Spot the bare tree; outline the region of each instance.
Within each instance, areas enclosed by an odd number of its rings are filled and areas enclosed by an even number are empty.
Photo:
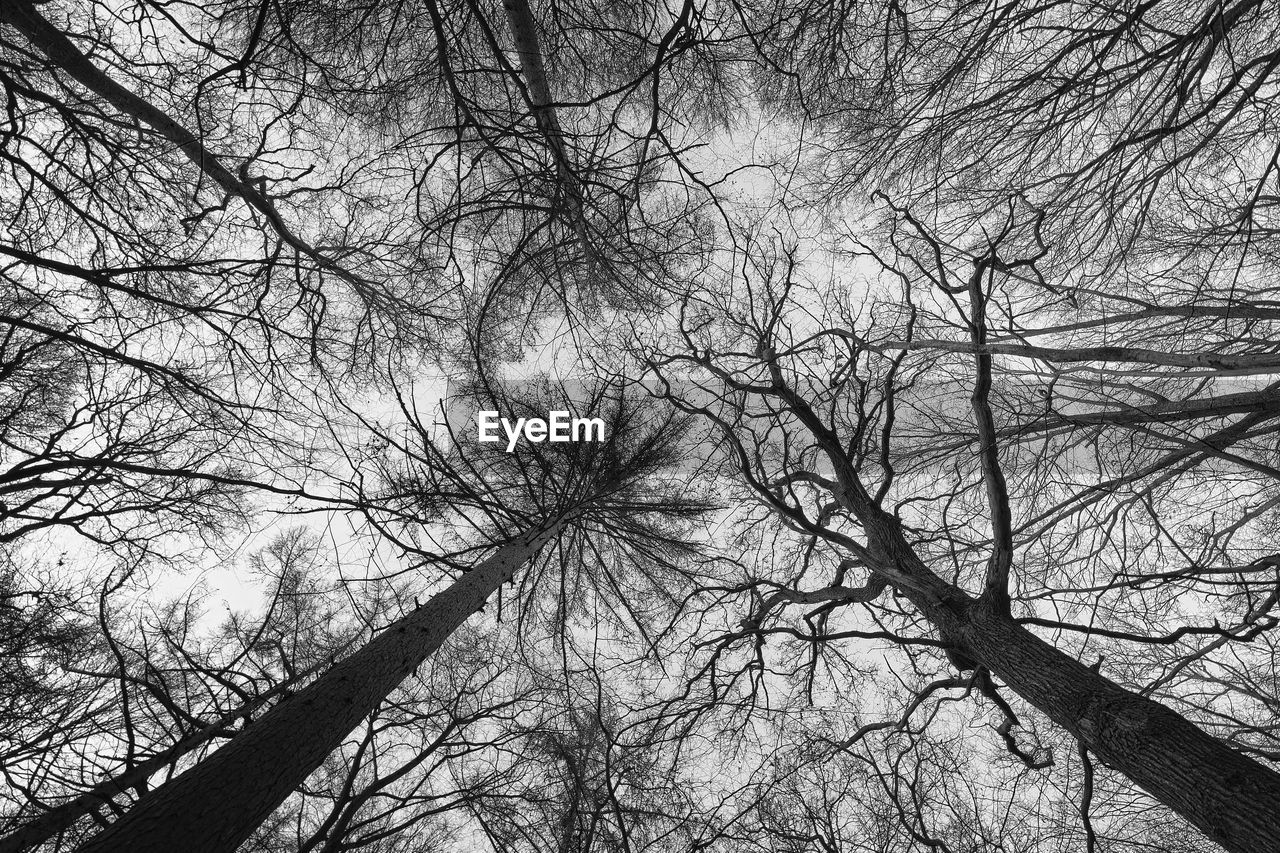
[[[803,640],[862,637],[941,651],[960,676],[933,682],[924,693],[960,688],[985,699],[1007,720],[998,730],[1011,751],[1029,766],[1045,766],[1047,757],[1019,742],[1020,716],[1001,692],[1007,688],[1073,735],[1086,749],[1231,850],[1266,847],[1279,776],[1269,766],[1206,732],[1169,707],[1176,702],[1199,717],[1214,710],[1183,694],[1163,705],[1148,696],[1167,681],[1132,683],[1137,660],[1110,663],[1121,682],[1029,629],[1035,627],[1159,646],[1203,636],[1213,648],[1249,641],[1274,627],[1271,553],[1246,531],[1255,507],[1226,492],[1218,504],[1202,493],[1196,513],[1213,506],[1231,520],[1197,546],[1171,481],[1203,491],[1204,477],[1222,476],[1225,466],[1256,472],[1245,443],[1268,417],[1262,409],[1237,417],[1205,413],[1195,433],[1184,418],[1167,438],[1149,437],[1138,454],[1124,433],[1090,433],[1099,453],[1087,459],[1070,440],[1048,456],[1034,429],[1020,442],[1019,425],[1034,425],[1045,399],[1014,361],[1001,373],[983,338],[990,307],[1028,286],[1016,273],[1033,262],[996,261],[993,247],[954,285],[954,267],[896,266],[903,302],[880,306],[861,324],[843,303],[843,290],[810,286],[789,252],[762,253],[726,284],[720,299],[746,288],[754,312],[740,317],[701,305],[668,340],[685,351],[654,349],[649,365],[668,381],[672,401],[717,423],[729,445],[728,457],[752,495],[805,543],[790,567],[785,562],[738,589],[754,601],[740,627],[725,642],[763,644],[787,611],[808,610],[809,631],[794,635]],[[1224,573],[1255,579],[1251,593],[1221,600],[1222,617],[1164,632],[1107,629],[1108,595],[1122,588],[1135,591]],[[934,321],[957,325],[970,338],[955,357],[863,344],[886,336],[911,341]],[[902,624],[897,629],[835,629],[830,615],[853,606]],[[1091,625],[1038,615],[1039,607],[1069,594],[1091,609]],[[1070,462],[1124,471],[1076,485]],[[928,283],[943,294],[936,321],[922,292]],[[948,434],[966,437],[959,456],[937,449]],[[1206,645],[1174,664],[1179,670],[1209,652]],[[827,577],[815,587],[801,581],[820,566]],[[1179,555],[1172,567],[1159,545],[1167,539]],[[1123,529],[1128,548],[1111,538]],[[1148,605],[1146,619],[1165,612]]]
[[[451,460],[427,446],[417,450],[431,466],[405,472],[396,490],[427,512],[459,513],[469,501],[477,513],[497,513],[496,548],[432,598],[379,630],[374,638],[266,714],[199,764],[139,800],[124,816],[80,849],[169,849],[175,844],[192,849],[233,850],[407,677],[448,638],[450,634],[549,545],[563,539],[563,548],[572,549],[575,536],[592,529],[601,535],[613,527],[621,547],[632,537],[644,544],[643,530],[660,531],[663,517],[697,514],[699,504],[665,496],[645,481],[670,461],[679,437],[678,423],[669,419],[652,425],[636,418],[633,406],[620,399],[613,409],[607,441],[565,454],[541,453],[544,478],[534,483],[526,474],[536,460],[496,451],[487,466],[490,479],[506,468],[517,490],[526,493],[525,508],[510,500],[495,505],[484,486],[467,484],[479,460]],[[423,476],[445,478],[433,488],[423,488]],[[505,533],[505,526],[518,523],[516,533]]]
[[[1280,405],[1274,234],[1276,13],[1259,1],[1012,5],[765,2],[599,5],[437,0],[402,3],[18,3],[0,8],[0,83],[5,89],[0,305],[0,627],[17,736],[7,758],[18,843],[81,838],[90,819],[107,828],[84,849],[260,845],[365,849],[439,838],[464,819],[497,849],[741,849],[751,832],[779,847],[841,847],[863,830],[883,849],[1035,848],[1040,827],[1092,848],[1171,844],[1150,819],[1122,832],[1112,815],[1167,807],[1228,850],[1271,850],[1280,825],[1274,658],[1280,477],[1273,436]],[[404,391],[423,363],[472,371],[493,398],[505,365],[528,357],[630,378],[658,376],[656,394],[718,430],[722,446],[674,449],[658,438],[622,454],[444,452]],[[126,607],[191,544],[192,562],[267,502],[284,511],[342,510],[411,577],[346,635],[313,629],[300,574],[279,572],[265,613],[201,636],[194,603],[131,621]],[[404,680],[489,599],[514,618],[513,644],[545,644],[538,663],[568,680],[578,632],[635,652],[623,665],[656,695],[611,694],[595,662],[596,705],[575,694],[523,729],[499,783],[458,784],[494,744],[463,741]],[[709,783],[684,799],[636,794],[649,783],[665,792],[704,725],[748,753],[756,721],[788,743],[786,767],[761,755],[735,791]],[[651,460],[691,462],[664,487],[714,486],[732,497],[702,559],[655,516],[685,520],[701,507],[656,488]],[[68,531],[116,560],[106,591],[87,583],[88,559],[55,566],[32,555]],[[100,744],[120,745],[90,772],[67,771]],[[994,787],[1047,792],[1034,807]]]

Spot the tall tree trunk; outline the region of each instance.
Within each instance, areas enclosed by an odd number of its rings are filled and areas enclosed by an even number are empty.
[[[554,528],[527,533],[507,544],[425,604],[395,622],[296,695],[283,701],[206,759],[139,800],[122,818],[78,849],[80,853],[232,853],[344,739],[395,688],[555,534]]]
[[[1233,853],[1280,853],[1280,774],[1224,744],[1165,706],[1125,689],[1029,632],[1010,618],[991,613],[983,604],[976,604],[950,634],[977,663],[985,666],[1020,696],[1070,732],[1093,754],[1192,823],[1217,843]]]
[[[116,775],[101,781],[82,794],[55,807],[24,824],[0,839],[0,853],[17,853],[48,841],[67,829],[80,819],[118,795],[145,782],[150,777],[209,742],[224,735],[229,725],[253,712],[277,697],[295,684],[308,678],[318,669],[311,667],[227,713],[208,725],[183,737],[171,746]]]
[[[555,160],[557,176],[565,196],[565,217],[573,228],[586,258],[590,261],[594,256],[586,230],[583,188],[566,146],[546,71],[534,16],[527,0],[504,0],[503,4],[531,106],[537,123]]]
[[[1088,750],[1233,853],[1280,853],[1280,774],[1217,739],[1162,704],[1128,690],[1031,633],[1012,617],[983,597],[975,599],[933,573],[910,548],[898,521],[855,492],[850,504],[858,506],[869,539],[871,562],[892,580],[942,634],[977,665],[986,667],[1022,698],[1072,734]]]

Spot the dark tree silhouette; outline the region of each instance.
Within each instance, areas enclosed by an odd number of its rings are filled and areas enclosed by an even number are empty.
[[[570,446],[566,453],[549,452],[524,456],[491,450],[483,481],[467,485],[482,461],[466,456],[455,461],[429,447],[418,448],[432,467],[402,475],[395,489],[427,511],[458,513],[470,501],[478,513],[500,511],[525,529],[506,535],[498,528],[494,550],[429,600],[382,628],[369,642],[343,658],[296,693],[277,704],[206,759],[141,798],[123,817],[79,848],[83,850],[147,849],[234,850],[366,717],[464,622],[549,546],[563,539],[563,548],[573,550],[575,537],[590,529],[597,538],[593,547],[603,548],[610,530],[622,547],[633,536],[643,547],[654,547],[665,518],[696,515],[703,507],[684,498],[668,497],[647,480],[673,461],[681,434],[680,421],[669,417],[653,423],[637,415],[636,405],[618,395],[609,415],[605,442]],[[485,481],[502,488],[502,473],[526,496],[523,516],[515,500],[493,505]],[[526,476],[533,467],[543,467],[543,478],[535,483]],[[424,489],[423,476],[444,480]]]
[[[1280,474],[1274,436],[1280,408],[1274,133],[1280,16],[1260,1],[1005,4],[739,0],[669,4],[505,1],[118,3],[12,0],[0,15],[0,647],[6,847],[88,844],[84,849],[370,848],[445,839],[447,820],[497,849],[840,849],[861,831],[884,851],[994,847],[999,823],[1021,822],[1006,846],[1033,845],[1041,828],[1088,850],[1194,843],[1174,813],[1229,850],[1274,850],[1280,827],[1275,661]],[[551,364],[650,386],[668,408],[614,410],[621,445],[489,452],[455,429],[452,450],[414,404],[423,373],[474,376],[477,394],[508,414],[537,414],[550,397],[509,394],[508,377]],[[270,575],[262,605],[211,626],[194,594],[176,602],[158,593],[186,567],[233,566],[236,539],[295,513],[378,558],[386,576],[360,596],[349,557],[308,574],[309,533],[284,534],[255,562]],[[544,683],[523,694],[516,677],[489,683],[530,717],[500,722],[407,678],[480,606],[496,599],[503,635]],[[679,535],[708,487],[728,499],[696,554]],[[676,445],[673,409],[694,414],[719,437]],[[585,636],[616,656],[575,658]],[[1127,808],[1152,815],[1118,829]],[[441,706],[469,720],[450,729]]]
[[[1047,458],[1039,417],[1047,405],[1035,385],[1036,372],[996,361],[984,338],[994,305],[1037,286],[1017,273],[1036,262],[995,261],[995,245],[975,262],[937,249],[906,258],[891,268],[903,285],[902,308],[860,325],[841,303],[841,289],[813,288],[788,252],[757,256],[744,279],[732,278],[717,298],[746,290],[754,313],[741,317],[704,307],[684,317],[683,351],[651,350],[650,367],[666,380],[672,402],[717,424],[729,445],[728,458],[757,500],[809,543],[804,553],[827,547],[830,581],[815,588],[800,584],[810,557],[738,589],[756,593],[749,615],[725,642],[762,641],[787,609],[809,607],[813,642],[825,636],[880,638],[941,649],[961,676],[932,683],[924,694],[961,687],[989,701],[1008,718],[999,731],[1011,750],[1031,767],[1052,763],[1019,744],[1014,734],[1021,721],[1001,692],[1005,687],[1075,737],[1093,756],[1135,782],[1229,850],[1265,849],[1273,836],[1280,777],[1269,765],[1211,734],[1148,695],[1156,684],[1124,684],[1030,629],[1039,627],[1160,645],[1202,636],[1212,642],[1173,661],[1179,670],[1214,649],[1251,640],[1275,627],[1274,554],[1247,530],[1254,507],[1227,493],[1215,504],[1235,536],[1208,539],[1195,559],[1192,528],[1173,533],[1187,510],[1177,491],[1153,488],[1176,476],[1185,490],[1239,465],[1269,490],[1269,474],[1257,471],[1247,442],[1270,416],[1265,408],[1237,416],[1207,408],[1181,413],[1167,438],[1151,429],[1142,451],[1133,451],[1120,418],[1116,434],[1084,421],[1099,453],[1086,457],[1072,428]],[[1038,601],[1055,598],[1059,565],[1067,588],[1085,596],[1125,589],[1229,573],[1255,582],[1251,595],[1224,598],[1222,616],[1169,631],[1106,630],[1107,616],[1094,615],[1095,626],[1039,616]],[[904,631],[845,631],[829,626],[827,613],[861,605],[889,619],[906,607]],[[946,324],[961,342],[954,357],[877,343],[888,338],[915,343],[937,324]],[[1091,520],[1115,518],[1138,552],[1117,551],[1106,527],[1091,535]],[[1077,484],[1064,465],[1071,461],[1124,472]],[[949,297],[955,311],[931,316],[924,293],[930,284]],[[1167,537],[1182,556],[1171,564],[1157,544]],[[1213,498],[1203,493],[1193,511],[1204,512]]]

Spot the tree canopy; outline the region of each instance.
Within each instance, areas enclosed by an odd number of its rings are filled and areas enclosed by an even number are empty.
[[[686,0],[668,3],[507,0],[6,1],[0,17],[0,850],[705,852],[1279,850],[1280,404],[1280,245],[1271,212],[1280,196],[1280,12],[1261,1]],[[558,411],[600,420],[604,441],[554,440],[523,425]],[[480,409],[522,425],[509,447],[476,434]]]

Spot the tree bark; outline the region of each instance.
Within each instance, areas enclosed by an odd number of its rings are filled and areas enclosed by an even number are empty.
[[[263,693],[204,727],[185,736],[168,748],[109,778],[103,780],[85,792],[32,819],[0,839],[0,853],[17,853],[48,841],[67,829],[80,819],[118,795],[144,782],[152,776],[214,739],[224,735],[229,725],[262,707],[298,682],[307,678],[315,671],[313,667]]]
[[[1015,692],[1075,736],[1094,755],[1193,824],[1214,841],[1232,853],[1280,853],[1280,774],[1235,750],[1160,703],[1131,692],[1060,651],[1013,621],[977,604],[951,635],[975,661],[987,667]]]
[[[535,20],[527,0],[504,0],[503,5],[535,119],[546,140],[555,161],[557,175],[565,195],[566,208],[565,213],[587,258],[591,259],[593,254],[586,230],[583,189],[565,143],[544,63]]]
[[[410,674],[555,534],[554,528],[527,533],[502,547],[425,604],[388,626],[359,650],[338,663],[301,692],[279,704],[205,760],[146,795],[119,820],[79,848],[79,853],[174,853],[232,853],[397,685]]]
[[[1133,693],[1040,638],[984,598],[973,598],[933,573],[912,550],[895,518],[858,501],[876,566],[908,581],[898,587],[922,611],[947,642],[955,645],[975,663],[988,669],[1016,693],[1070,733],[1102,762],[1125,776],[1231,853],[1280,853],[1280,773],[1235,750],[1160,703]]]

